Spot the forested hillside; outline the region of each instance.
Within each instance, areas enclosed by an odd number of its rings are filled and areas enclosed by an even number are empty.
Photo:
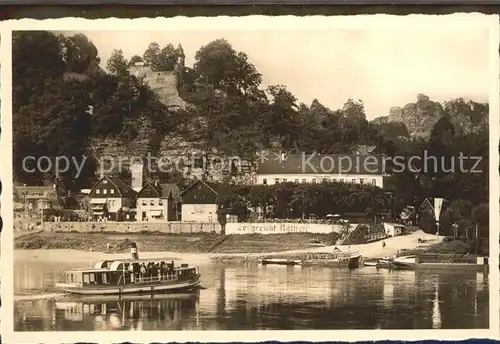
[[[81,34],[68,37],[47,32],[22,31],[13,33],[13,84],[14,172],[16,182],[34,184],[57,182],[63,192],[89,187],[96,176],[96,164],[87,161],[83,174],[75,179],[75,170],[71,169],[56,180],[54,173],[27,173],[21,168],[24,156],[69,156],[81,161],[85,155],[96,159],[102,154],[140,155],[177,154],[196,148],[218,155],[236,155],[252,161],[257,151],[275,150],[329,153],[348,153],[355,145],[372,145],[388,156],[422,156],[425,150],[434,156],[448,158],[460,155],[482,157],[482,173],[432,171],[395,173],[390,191],[395,194],[395,208],[415,203],[425,198],[445,195],[450,201],[461,200],[476,205],[488,201],[488,105],[457,99],[442,104],[434,102],[424,95],[419,95],[415,104],[392,109],[388,118],[368,122],[362,100],[348,99],[341,109],[329,109],[318,100],[304,105],[283,85],[262,86],[262,77],[244,52],[235,51],[225,39],[208,42],[196,52],[194,66],[176,70],[179,52],[171,43],[163,48],[153,42],[147,50],[127,60],[118,47],[106,63],[106,70],[100,67],[102,58],[93,43]],[[130,68],[141,61],[154,71],[168,71],[178,76],[178,94],[187,106],[172,108],[139,77],[130,72]]]

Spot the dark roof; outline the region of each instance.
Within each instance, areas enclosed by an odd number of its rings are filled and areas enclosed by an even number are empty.
[[[178,186],[174,183],[167,183],[159,184],[155,182],[151,181],[147,181],[149,182],[146,182],[140,192],[137,194],[138,198],[141,193],[141,191],[147,187],[151,187],[154,192],[156,193],[156,197],[160,198],[167,198],[171,195],[174,200],[179,200],[180,198],[180,191]]]
[[[259,161],[257,168],[257,174],[355,174],[382,175],[384,170],[383,165],[384,161],[382,155],[356,155],[312,154],[288,154],[283,161],[276,154],[271,154],[263,161]]]
[[[219,185],[215,183],[209,182],[199,179],[198,179],[181,192],[180,195],[181,196],[187,191],[195,185],[196,185],[199,183],[201,183],[205,185],[208,189],[212,191],[216,194],[218,195],[220,190],[219,191],[220,187]]]
[[[93,189],[96,185],[100,184],[102,180],[106,179],[108,180],[115,185],[118,189],[121,197],[135,197],[137,193],[128,185],[123,181],[116,177],[114,177],[105,176],[99,180],[92,188]]]
[[[174,183],[167,183],[163,184],[160,184],[161,190],[161,197],[163,197],[167,198],[171,195],[174,200],[180,200],[180,190],[178,186]]]

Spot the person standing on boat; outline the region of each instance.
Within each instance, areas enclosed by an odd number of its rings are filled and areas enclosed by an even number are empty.
[[[146,267],[144,263],[143,262],[140,268],[140,281],[142,281],[147,271],[146,272]]]
[[[130,274],[131,282],[131,283],[135,283],[135,274],[134,263],[130,263],[128,267],[128,270]]]

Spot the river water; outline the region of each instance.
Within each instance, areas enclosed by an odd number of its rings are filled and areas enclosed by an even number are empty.
[[[16,301],[14,308],[15,331],[165,330],[251,330],[332,329],[457,329],[488,328],[489,307],[488,276],[482,273],[470,272],[455,272],[391,271],[367,267],[351,271],[320,267],[260,266],[256,264],[234,265],[209,264],[200,266],[203,289],[194,293],[174,295],[133,297],[123,300],[111,296],[106,299],[67,297],[29,301]],[[14,286],[16,294],[41,294],[54,292],[54,283],[61,278],[65,269],[78,266],[32,261],[16,261]]]

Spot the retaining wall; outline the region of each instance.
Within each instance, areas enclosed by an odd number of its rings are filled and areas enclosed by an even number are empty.
[[[79,232],[83,233],[100,232],[106,232],[129,233],[148,231],[166,233],[175,233],[179,234],[184,233],[199,233],[203,232],[208,233],[212,232],[221,233],[221,225],[218,223],[202,223],[180,222],[162,222],[148,223],[126,222],[45,222],[43,225],[43,230],[49,232]]]

